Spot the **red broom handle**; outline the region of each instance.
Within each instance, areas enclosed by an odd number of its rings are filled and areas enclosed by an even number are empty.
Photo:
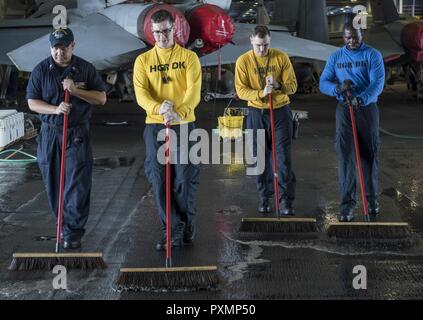
[[[60,246],[62,229],[63,217],[63,202],[64,188],[65,176],[66,154],[67,137],[68,121],[68,114],[64,112],[63,117],[62,143],[61,157],[60,180],[59,193],[58,216],[57,226],[56,247],[56,253],[60,252]],[[68,90],[65,91],[64,99],[66,103],[70,103],[70,94]]]
[[[275,131],[273,105],[272,93],[270,93],[269,96],[270,121],[271,128],[272,152],[273,166],[274,180],[274,184],[275,196],[277,215],[279,211],[279,199],[278,178],[277,167],[276,154]]]
[[[348,90],[347,95],[348,99],[347,99],[349,107],[349,111],[350,115],[353,134],[355,151],[356,161],[359,178],[363,207],[363,213],[366,221],[367,219],[368,221],[368,211],[366,198],[366,194],[363,174],[360,154],[358,142],[356,125],[354,113],[353,108],[351,102],[349,98],[351,97],[351,94]]]
[[[166,267],[172,267],[171,254],[171,178],[170,155],[170,125],[166,123],[166,149],[165,153],[166,157]]]

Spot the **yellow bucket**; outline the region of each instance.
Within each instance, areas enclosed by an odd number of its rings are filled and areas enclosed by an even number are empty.
[[[222,116],[218,118],[219,136],[223,139],[234,139],[241,138],[243,133],[243,122],[244,116]]]

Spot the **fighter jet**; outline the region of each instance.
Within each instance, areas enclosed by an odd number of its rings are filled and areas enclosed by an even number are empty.
[[[19,71],[31,72],[37,63],[49,55],[48,35],[53,29],[52,23],[64,23],[74,31],[76,42],[75,54],[93,63],[105,79],[110,88],[115,88],[123,100],[131,100],[133,96],[131,69],[136,56],[154,45],[149,23],[149,17],[160,8],[171,10],[175,18],[176,38],[177,42],[196,51],[200,55],[203,67],[210,67],[234,63],[240,54],[250,49],[249,36],[254,25],[239,23],[235,24],[227,13],[231,0],[205,0],[200,3],[192,0],[173,1],[171,5],[163,3],[146,3],[142,1],[96,0],[52,0],[48,1],[35,1],[36,5],[26,19],[0,21],[0,65],[14,65]],[[272,34],[272,46],[285,51],[292,57],[301,57],[325,61],[336,47],[291,36],[283,27],[271,26]],[[63,7],[66,7],[66,17],[64,14]],[[58,9],[57,5],[64,6]]]
[[[387,84],[393,84],[399,75],[404,75],[408,89],[415,91],[423,89],[423,21],[420,21],[413,17],[409,16],[400,17],[392,0],[370,0],[371,15],[367,15],[367,25],[363,32],[364,41],[380,51],[384,58]],[[329,10],[328,15],[331,19],[331,25],[338,28],[330,31],[330,35],[333,44],[338,45],[343,43],[342,36],[342,23],[340,21],[353,19],[354,15],[351,7],[347,6],[342,8],[334,9]]]
[[[380,51],[384,57],[388,82],[394,81],[390,77],[394,69],[399,66],[403,69],[408,89],[423,91],[423,22],[412,17],[400,18],[396,8],[392,0],[370,0],[372,10],[373,22],[369,29],[365,32],[364,39],[366,42]]]

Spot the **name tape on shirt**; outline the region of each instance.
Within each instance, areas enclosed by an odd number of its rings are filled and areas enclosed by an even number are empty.
[[[267,67],[259,67],[257,71],[257,68],[254,68],[254,71],[256,75],[260,74],[275,73],[276,73],[276,66],[274,65],[272,65]]]
[[[179,69],[186,69],[185,65],[185,61],[181,62],[174,62],[171,64],[166,64],[150,65],[150,73],[155,72],[166,71],[170,69],[171,68],[172,70]]]
[[[336,63],[336,67],[340,69],[350,69],[354,67],[358,68],[361,67],[367,67],[367,62],[365,61],[358,61],[354,62],[348,62]]]

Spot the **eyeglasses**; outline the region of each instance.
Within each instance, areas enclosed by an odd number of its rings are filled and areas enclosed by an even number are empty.
[[[160,35],[162,35],[166,37],[169,35],[173,28],[173,25],[172,27],[159,31],[161,30],[152,30],[153,35],[157,37]]]
[[[269,43],[265,43],[261,44],[253,44],[253,46],[258,48],[262,47],[265,48],[269,47]]]

